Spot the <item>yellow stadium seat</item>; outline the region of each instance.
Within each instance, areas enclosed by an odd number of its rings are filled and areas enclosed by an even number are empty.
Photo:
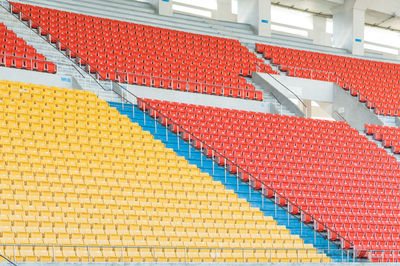
[[[244,259],[241,250],[228,249],[215,251],[208,248],[216,247],[261,248],[305,248],[304,241],[290,233],[285,227],[279,227],[272,217],[265,217],[259,209],[251,207],[245,199],[239,199],[237,195],[187,161],[143,129],[92,93],[69,89],[0,81],[0,94],[6,97],[0,104],[0,166],[0,188],[3,198],[0,213],[0,243],[6,244],[93,245],[108,246],[112,245],[165,247],[165,249],[137,248],[116,249],[112,248],[88,248],[83,246],[43,247],[12,250],[17,260],[26,261],[109,262],[125,261],[190,262],[289,262],[297,259],[297,255],[289,252],[270,255],[261,252],[246,252]],[[318,254],[314,252],[299,254],[302,259],[309,261],[330,261],[327,257]],[[167,247],[194,247],[187,250]],[[14,85],[25,90],[14,90]]]

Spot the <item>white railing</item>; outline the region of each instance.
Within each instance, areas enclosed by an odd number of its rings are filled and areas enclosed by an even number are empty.
[[[166,259],[176,259],[180,262],[194,262],[198,261],[211,262],[257,262],[257,260],[264,262],[279,262],[280,259],[287,260],[291,262],[318,262],[322,263],[330,261],[325,254],[336,255],[336,262],[356,262],[357,260],[350,251],[344,253],[337,249],[325,250],[318,250],[314,248],[289,248],[285,249],[271,248],[243,248],[207,247],[145,246],[127,246],[73,245],[34,245],[0,244],[1,249],[8,251],[3,255],[13,262],[19,262],[22,257],[36,257],[37,261],[44,260],[51,262],[62,261],[67,261],[72,257],[80,257],[82,262],[94,262],[98,261],[113,262],[133,262],[139,260],[149,262],[165,262]],[[136,257],[131,255],[136,252]],[[32,249],[27,251],[27,247]],[[43,256],[44,253],[49,256]]]

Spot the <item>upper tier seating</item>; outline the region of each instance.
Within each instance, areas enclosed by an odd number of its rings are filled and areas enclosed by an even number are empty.
[[[167,148],[150,134],[93,94],[84,91],[2,81],[0,85],[0,205],[0,244],[21,244],[163,247],[168,249],[108,248],[90,248],[90,255],[86,247],[61,247],[1,246],[0,253],[20,261],[52,261],[54,251],[56,261],[110,261],[154,261],[170,261],[269,262],[321,261],[331,261],[324,255],[317,254],[317,250],[286,229],[242,199],[193,165]],[[277,251],[261,250],[233,250],[233,248],[245,248],[282,249]],[[184,248],[175,251],[174,247],[203,248],[190,250],[185,256]],[[222,247],[229,249],[216,251],[209,249]],[[289,248],[295,248],[303,250],[284,250]]]
[[[395,158],[389,155],[382,149],[350,127],[347,123],[327,121],[217,108],[154,100],[147,100],[152,106],[203,141],[261,181],[283,195],[306,212],[353,243],[356,249],[400,249],[400,165]],[[238,175],[245,181],[249,181],[249,175],[240,170]],[[237,168],[227,161],[228,168],[231,173],[236,173]],[[223,166],[226,162],[214,154],[218,163]],[[200,148],[201,144],[192,137],[194,147]],[[212,156],[212,152],[204,146],[206,156]],[[261,188],[261,183],[251,179],[257,188]],[[311,217],[305,215],[304,222],[312,222]],[[338,234],[332,233],[329,238],[336,239]],[[284,200],[278,199],[279,204],[283,205],[287,204]],[[292,206],[292,212],[297,213],[299,209]],[[318,225],[318,230],[324,230],[324,226]],[[271,191],[267,190],[266,194],[272,197]],[[171,126],[172,130],[177,132],[177,127]],[[156,116],[164,123],[161,115]],[[183,138],[188,139],[187,135],[183,134]]]
[[[0,23],[0,66],[13,67],[21,69],[34,70],[43,72],[56,73],[56,66],[53,62],[46,61],[46,58],[42,55],[37,53],[35,49],[31,46],[26,43],[23,39],[17,37],[13,31],[8,30],[6,26],[2,23]]]
[[[365,125],[365,133],[369,135],[373,135],[374,139],[377,140],[382,141],[382,144],[387,148],[391,148],[393,153],[400,153],[400,128],[396,127],[381,126],[375,125]]]
[[[368,108],[374,108],[375,114],[390,116],[400,116],[400,80],[399,78],[400,68],[399,64],[380,62],[314,52],[278,47],[261,44],[256,44],[256,49],[258,53],[263,53],[265,58],[272,59],[272,63],[279,65],[282,71],[288,71],[288,75],[304,78],[313,79],[336,82],[341,87],[347,90],[354,96],[358,95],[360,102],[366,102]]]
[[[266,65],[237,40],[215,37],[172,30],[84,15],[29,5],[14,3],[14,12],[17,13],[21,10],[35,21],[39,23],[42,28],[42,34],[46,35],[48,32],[78,54],[77,62],[84,65],[86,60],[94,69],[89,69],[93,74],[96,70],[106,79],[134,84],[170,89],[227,96],[252,99],[262,100],[262,92],[255,90],[253,85],[247,83],[245,78],[240,76],[251,76],[254,71],[259,71],[275,73],[270,66]],[[52,41],[57,42],[53,37]]]

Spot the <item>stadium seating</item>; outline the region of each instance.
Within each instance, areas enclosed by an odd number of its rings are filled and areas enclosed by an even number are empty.
[[[366,123],[365,128],[365,133],[369,135],[373,135],[374,139],[377,140],[381,141],[385,148],[391,148],[393,153],[397,153],[396,154],[400,153],[400,128],[396,127],[381,126],[375,125],[367,125]]]
[[[255,90],[253,85],[248,83],[243,76],[251,76],[253,71],[259,71],[275,73],[270,66],[266,65],[237,40],[189,33],[114,20],[89,16],[24,4],[14,3],[14,12],[17,13],[21,10],[34,21],[38,22],[45,36],[50,31],[54,43],[58,39],[78,55],[76,59],[78,63],[84,65],[88,62],[93,68],[88,70],[94,74],[97,70],[104,79],[161,88],[226,96],[258,100],[263,100],[262,92]]]
[[[262,53],[266,59],[271,59],[273,64],[280,65],[281,71],[287,71],[289,75],[304,78],[313,79],[336,82],[343,88],[350,91],[353,96],[358,96],[361,102],[366,102],[368,108],[374,108],[375,114],[390,116],[400,116],[400,92],[399,88],[400,80],[398,77],[400,69],[399,64],[381,62],[327,54],[272,46],[261,44],[256,44],[256,48],[257,52]]]
[[[92,93],[84,91],[20,83],[0,81],[0,192],[2,196],[0,212],[0,253],[18,261],[50,261],[54,259],[60,261],[123,261],[219,261],[223,262],[246,261],[250,262],[331,261],[325,255],[317,254],[317,250],[283,227],[238,196],[185,160],[130,120]],[[35,244],[60,245],[64,247],[31,247]],[[133,248],[107,248],[107,246],[149,247],[145,249]],[[262,248],[259,250],[244,250],[240,248]],[[104,247],[87,249],[87,245]],[[282,249],[277,251],[263,250],[269,248]],[[220,251],[212,248],[229,248]]]
[[[0,66],[19,68],[20,69],[34,70],[43,72],[56,73],[56,66],[53,62],[46,61],[46,58],[42,55],[37,53],[35,49],[27,44],[23,39],[17,37],[13,31],[8,30],[6,26],[2,23],[0,23]]]
[[[157,116],[161,123],[166,124],[163,114],[179,125],[182,139],[188,139],[185,129],[194,134],[193,145],[197,148],[203,148],[206,155],[212,157],[212,152],[206,145],[202,145],[197,139],[202,141],[218,152],[214,154],[216,161],[223,166],[225,162],[221,155],[229,159],[227,167],[231,173],[237,173],[236,164],[244,170],[239,170],[239,177],[244,181],[250,181],[259,190],[262,186],[261,182],[274,189],[310,215],[303,215],[303,222],[308,223],[314,222],[312,216],[323,224],[315,224],[315,230],[324,231],[326,226],[334,231],[328,235],[331,240],[337,239],[339,234],[353,243],[356,250],[400,249],[400,223],[399,219],[400,193],[399,183],[400,165],[395,159],[346,123],[301,118],[210,107],[155,100],[146,100],[154,109],[148,109],[153,117],[159,109]],[[286,201],[277,197],[276,202],[283,206],[287,205]],[[178,132],[178,127],[168,122],[172,131]],[[291,211],[298,214],[300,209],[292,206]],[[342,242],[344,249],[351,246],[346,242]],[[271,191],[267,189],[266,195],[272,197]],[[366,252],[360,252],[358,256],[366,256]],[[139,108],[144,108],[144,104],[140,103]],[[249,173],[255,178],[250,178]]]

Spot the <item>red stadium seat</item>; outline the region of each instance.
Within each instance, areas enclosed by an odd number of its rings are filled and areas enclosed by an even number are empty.
[[[254,100],[262,100],[262,92],[256,90],[241,76],[251,76],[254,70],[276,74],[270,66],[266,65],[237,40],[183,32],[102,18],[75,14],[63,11],[51,9],[46,9],[46,16],[36,16],[45,8],[25,4],[13,3],[29,17],[34,17],[36,22],[41,26],[43,35],[51,34],[51,41],[60,40],[71,47],[73,57],[78,55],[77,63],[84,65],[86,60],[92,67],[87,70],[94,74],[98,70],[105,79],[123,82],[132,83],[132,79],[120,79],[115,73],[116,66],[123,72],[133,75],[137,75],[143,72],[145,77],[134,79],[133,84],[198,93],[203,93],[224,96],[228,96],[227,88],[233,86],[243,93],[229,93],[229,97],[236,97]],[[174,77],[168,82],[161,82],[165,77],[160,76],[167,73]],[[51,17],[51,21],[55,21],[58,23],[51,23],[45,17]],[[42,67],[38,64],[37,69],[42,72]],[[48,68],[49,72],[53,73],[53,68]],[[155,51],[161,52],[157,55]]]
[[[375,114],[390,116],[399,116],[400,112],[399,97],[398,89],[400,82],[399,74],[400,72],[400,64],[388,63],[320,53],[279,47],[261,44],[256,44],[256,51],[263,54],[266,59],[271,59],[274,64],[279,65],[281,70],[287,72],[289,76],[294,76],[304,78],[335,82],[344,89],[350,91],[351,95],[358,97],[360,102],[365,102],[368,108],[374,109]]]
[[[335,122],[216,108],[162,101],[147,100],[151,105],[155,105],[175,121],[179,121],[181,130],[187,130],[206,143],[203,147],[204,154],[208,157],[214,156],[218,165],[225,166],[225,159],[211,150],[209,146],[238,164],[244,172],[228,161],[227,168],[232,174],[238,174],[242,181],[250,181],[256,189],[261,189],[263,183],[293,201],[298,207],[290,206],[290,211],[295,214],[299,213],[299,207],[309,213],[301,215],[305,223],[314,223],[312,215],[322,222],[314,225],[315,230],[323,231],[328,227],[336,232],[329,232],[329,239],[338,240],[337,232],[353,243],[356,249],[372,250],[383,247],[381,242],[386,242],[385,247],[398,249],[396,245],[400,240],[400,219],[397,218],[400,213],[397,209],[400,204],[400,182],[397,177],[400,176],[400,163],[344,122]],[[366,132],[372,134],[376,132],[383,135],[383,139],[389,142],[393,138],[385,138],[387,133],[379,133],[376,126],[366,126]],[[283,206],[288,204],[283,198],[277,197],[274,201]],[[385,128],[392,136],[400,130]],[[274,197],[272,190],[265,190],[266,197]],[[194,141],[193,146],[199,150],[202,146],[200,142]],[[359,252],[358,256],[363,257],[367,256],[367,252]],[[343,247],[350,248],[350,243],[342,242]],[[395,240],[391,235],[398,235]]]

